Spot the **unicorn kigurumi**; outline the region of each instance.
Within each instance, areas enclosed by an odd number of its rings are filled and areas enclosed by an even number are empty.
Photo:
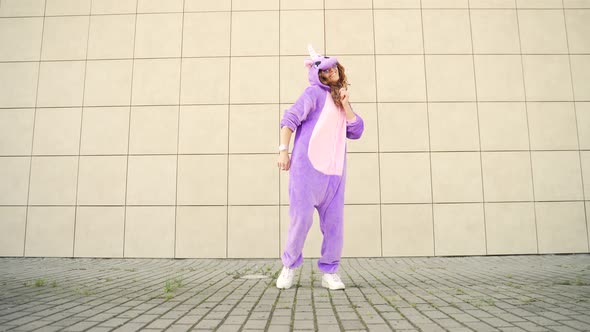
[[[334,67],[338,62],[337,58],[319,55],[310,45],[308,49],[310,57],[303,62],[308,70],[309,85],[293,105],[285,111],[280,124],[281,129],[286,125],[295,133],[294,144],[292,149],[288,191],[290,203],[289,211],[290,221],[285,249],[281,257],[284,266],[291,269],[301,266],[303,260],[302,251],[307,234],[313,222],[314,208],[318,211],[323,239],[320,257],[317,264],[321,272],[334,273],[338,270],[343,244],[343,219],[346,166],[346,139],[360,139],[364,129],[363,119],[355,113],[354,119],[348,120],[342,107],[336,105],[331,94],[331,87],[321,82],[319,75],[320,71]]]

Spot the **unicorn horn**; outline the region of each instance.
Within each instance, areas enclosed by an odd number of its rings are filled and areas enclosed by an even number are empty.
[[[313,59],[318,57],[322,57],[312,48],[311,44],[308,45],[308,50],[311,58]]]

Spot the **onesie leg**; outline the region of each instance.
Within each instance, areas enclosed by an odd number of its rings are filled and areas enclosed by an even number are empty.
[[[287,237],[285,249],[281,257],[284,266],[291,268],[295,268],[301,265],[303,261],[303,257],[302,252],[305,240],[313,222],[313,212],[315,208],[312,202],[308,199],[291,199],[289,208],[290,222]]]
[[[335,273],[338,269],[342,251],[343,243],[343,221],[344,199],[344,183],[342,180],[335,189],[336,191],[332,199],[324,205],[320,206],[319,212],[320,220],[320,228],[323,235],[323,239],[321,251],[321,257],[318,261],[318,268],[324,273]]]

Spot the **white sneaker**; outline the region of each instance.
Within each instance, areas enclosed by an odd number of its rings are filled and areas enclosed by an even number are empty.
[[[295,269],[291,269],[284,266],[281,273],[277,279],[276,286],[277,288],[282,289],[287,289],[291,287],[292,286],[295,272]]]
[[[338,275],[339,274],[333,273],[334,274],[324,273],[322,277],[322,287],[328,288],[332,290],[335,290],[344,289],[345,287],[344,283],[343,283]]]

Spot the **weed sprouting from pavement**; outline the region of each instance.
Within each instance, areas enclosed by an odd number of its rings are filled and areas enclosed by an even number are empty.
[[[562,285],[567,285],[582,286],[586,286],[590,285],[590,283],[586,282],[583,280],[578,276],[574,281],[570,280],[564,280],[556,282],[553,284]]]
[[[579,277],[577,277],[575,282],[574,283],[575,285],[580,286],[586,286],[590,285],[590,284],[584,281]]]
[[[521,299],[521,302],[525,304],[529,304],[537,301],[537,299],[533,297],[526,299]]]
[[[88,289],[84,288],[78,288],[74,291],[79,294],[81,295],[88,296],[94,294],[94,292]]]
[[[182,279],[177,277],[178,278],[170,279],[166,280],[164,288],[165,293],[170,293],[182,286]]]
[[[164,288],[164,292],[163,297],[167,299],[165,300],[171,300],[174,296],[174,291],[179,288],[183,286],[183,281],[181,277],[176,277],[173,279],[168,279],[165,281]]]

